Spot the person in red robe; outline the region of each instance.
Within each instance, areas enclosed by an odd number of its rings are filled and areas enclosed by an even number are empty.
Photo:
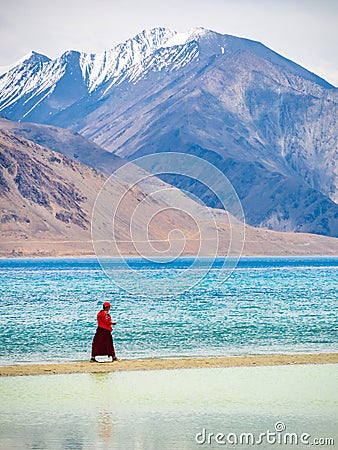
[[[103,309],[97,314],[97,318],[98,326],[94,337],[92,343],[92,348],[91,361],[95,361],[96,356],[107,356],[112,358],[112,361],[117,361],[117,358],[115,352],[112,335],[112,326],[117,324],[113,322],[109,313],[110,312],[111,304],[108,302],[103,302]]]

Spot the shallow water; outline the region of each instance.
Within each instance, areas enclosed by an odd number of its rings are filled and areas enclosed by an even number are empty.
[[[304,432],[309,434],[309,445],[316,438],[335,438],[336,446],[321,446],[321,448],[338,448],[338,394],[337,365],[310,365],[245,368],[203,369],[93,374],[56,375],[0,378],[0,449],[102,449],[187,450],[199,448],[213,448],[236,447],[230,444],[221,445],[212,440],[212,444],[197,444],[196,437],[199,433],[222,433],[231,440],[231,434],[252,433],[256,441],[261,433],[272,431],[283,444],[286,432],[296,433],[298,440]],[[275,448],[264,439],[261,445],[242,445],[235,448]],[[291,445],[276,444],[276,448],[310,448],[304,445]],[[286,430],[277,432],[274,427],[282,427],[282,421]]]
[[[112,283],[102,270],[96,259],[0,259],[0,337],[0,364],[6,364],[51,361],[66,361],[89,358],[91,343],[96,327],[96,315],[104,300],[112,303],[112,316],[119,322],[113,333],[117,355],[123,358],[192,356],[218,356],[250,354],[309,352],[335,352],[338,347],[338,282],[338,258],[242,258],[237,268],[220,288],[218,278],[223,262],[219,258],[198,285],[183,294],[159,298],[149,298],[130,294]],[[185,269],[192,259],[184,258],[165,265],[152,263],[138,259],[129,260],[131,272],[116,265],[115,271],[119,281],[128,280],[128,286],[138,286],[139,275],[149,280],[149,287],[154,280],[169,279],[175,290],[175,274]]]

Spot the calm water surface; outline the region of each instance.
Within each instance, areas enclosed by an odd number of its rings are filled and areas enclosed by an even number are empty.
[[[80,449],[145,450],[189,450],[201,448],[253,448],[272,449],[311,448],[315,438],[334,438],[336,446],[320,446],[320,448],[338,448],[338,408],[337,365],[302,366],[179,370],[93,374],[55,375],[4,378],[0,379],[0,449],[33,449],[49,450]],[[220,445],[216,443],[201,445],[196,442],[196,435],[203,433],[203,428],[208,433],[222,433],[232,439],[242,433],[252,433],[256,441],[260,434],[269,431],[283,442],[285,433],[295,433],[298,440],[304,432],[309,435],[309,445],[280,445],[270,445],[264,438],[260,445]]]

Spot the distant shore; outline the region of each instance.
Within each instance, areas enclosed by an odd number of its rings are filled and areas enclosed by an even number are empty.
[[[338,256],[338,238],[302,233],[279,232],[262,229],[255,229],[251,227],[246,227],[246,236],[243,250],[240,248],[232,249],[234,256],[305,256]],[[47,241],[41,240],[33,241],[28,239],[23,241],[17,240],[11,241],[3,235],[0,247],[0,258],[78,257],[96,257],[91,240],[83,241],[70,240],[62,241],[55,240]],[[219,250],[216,256],[213,250],[204,249],[204,253],[200,253],[199,241],[187,240],[185,248],[181,255],[185,257],[198,255],[204,257],[226,256],[228,249],[228,243],[220,241]],[[119,242],[119,252],[112,252],[111,257],[122,255],[126,257],[135,257],[139,256],[132,242]],[[157,241],[160,251],[165,251],[171,243],[167,241]],[[150,254],[145,254],[145,256],[153,256]]]
[[[159,359],[124,360],[111,363],[95,363],[87,361],[81,361],[66,363],[56,363],[40,364],[22,365],[0,366],[0,376],[20,376],[37,375],[60,374],[87,373],[98,373],[122,371],[172,370],[177,369],[210,368],[239,367],[271,366],[282,365],[307,364],[338,364],[338,353],[322,353],[318,354],[292,354],[270,355],[231,356],[227,357],[193,357],[181,358]]]

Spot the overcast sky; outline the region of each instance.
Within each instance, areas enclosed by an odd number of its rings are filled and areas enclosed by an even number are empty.
[[[32,50],[42,53],[53,58],[60,56],[64,51],[72,49],[90,52],[97,52],[108,49],[147,28],[163,26],[182,32],[196,26],[201,26],[219,32],[257,40],[286,57],[300,64],[338,87],[338,0],[138,0],[5,0],[0,0],[0,66],[6,66],[13,63]]]

